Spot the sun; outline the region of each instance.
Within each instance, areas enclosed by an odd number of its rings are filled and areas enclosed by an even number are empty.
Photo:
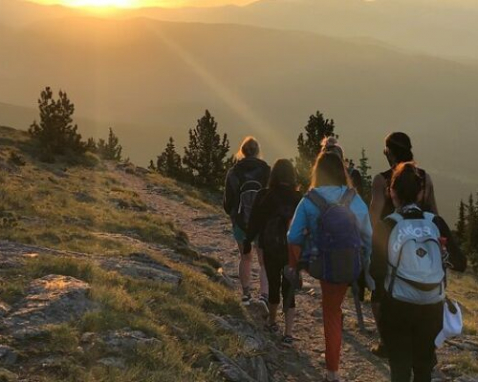
[[[100,9],[101,8],[130,8],[134,6],[134,0],[65,0],[62,2],[66,5],[74,7],[88,8],[92,9],[96,8]]]

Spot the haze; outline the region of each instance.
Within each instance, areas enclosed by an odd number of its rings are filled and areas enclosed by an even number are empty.
[[[318,110],[336,121],[337,129],[348,156],[357,159],[362,147],[366,149],[375,173],[384,170],[387,164],[382,154],[383,138],[391,131],[404,130],[412,136],[418,161],[434,176],[441,210],[448,219],[455,220],[458,201],[478,189],[476,170],[478,133],[478,6],[469,1],[396,0],[366,2],[359,0],[264,0],[241,7],[164,8],[128,9],[100,18],[77,9],[28,3],[17,0],[0,0],[0,124],[25,129],[37,116],[36,103],[40,90],[46,85],[66,90],[75,104],[80,131],[85,136],[103,137],[111,125],[117,131],[128,157],[143,166],[162,151],[170,134],[175,137],[181,150],[187,139],[187,132],[207,107],[218,120],[220,131],[229,133],[235,146],[244,135],[253,133],[261,140],[268,160],[296,156],[296,139],[311,114]]]

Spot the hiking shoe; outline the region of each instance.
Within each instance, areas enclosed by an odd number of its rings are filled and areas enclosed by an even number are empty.
[[[371,353],[380,358],[388,358],[388,353],[385,346],[381,341],[379,344],[372,346],[371,350],[370,348]]]
[[[263,309],[263,317],[266,318],[268,317],[270,312],[269,309],[268,305],[269,305],[267,296],[261,295],[258,300],[259,306],[260,304],[262,311]]]
[[[286,336],[283,336],[281,343],[284,347],[288,347],[289,348],[293,347],[293,342],[294,340],[292,336],[284,335]]]
[[[278,333],[280,329],[277,323],[272,323],[274,324],[266,324],[264,329],[273,334],[277,334]]]
[[[242,297],[241,301],[243,306],[249,306],[251,304],[252,298],[250,294],[244,294]]]

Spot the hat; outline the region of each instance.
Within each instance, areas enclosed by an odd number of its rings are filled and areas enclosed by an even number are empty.
[[[435,343],[436,347],[442,346],[445,341],[450,338],[461,335],[463,327],[462,314],[458,303],[447,298],[444,305],[443,322],[443,327],[441,331],[435,339]]]

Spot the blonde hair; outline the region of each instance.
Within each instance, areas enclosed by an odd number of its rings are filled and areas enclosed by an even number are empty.
[[[339,144],[337,138],[336,138],[332,136],[328,136],[330,137],[325,137],[321,142],[321,152],[328,152],[333,153],[337,155],[343,160],[344,160],[344,153],[343,149]]]
[[[260,157],[261,152],[260,145],[257,140],[253,137],[251,136],[247,136],[243,141],[240,146],[239,150],[236,155],[236,159],[239,160],[246,158],[250,158],[251,157],[256,158]]]

